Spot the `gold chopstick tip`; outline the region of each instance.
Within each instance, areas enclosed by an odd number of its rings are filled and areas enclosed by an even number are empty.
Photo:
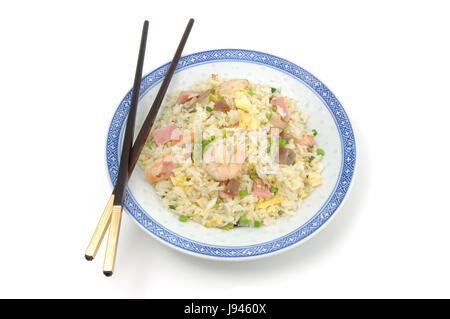
[[[85,252],[85,256],[86,260],[91,261],[95,258],[99,247],[106,231],[109,225],[115,196],[116,195],[112,194],[111,195],[103,212],[94,233],[88,246]]]

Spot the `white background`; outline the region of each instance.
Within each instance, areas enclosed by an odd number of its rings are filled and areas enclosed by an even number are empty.
[[[1,170],[0,191],[0,297],[66,297],[232,298],[343,298],[450,297],[449,120],[450,22],[448,1],[378,1],[371,3],[359,1],[147,1],[138,2],[87,1],[65,2],[3,2],[0,6]],[[322,80],[338,97],[350,117],[357,137],[358,169],[354,187],[345,205],[325,229],[305,244],[271,258],[242,263],[220,263],[187,256],[161,244],[146,234],[125,213],[119,244],[116,274],[108,279],[101,273],[104,245],[93,262],[84,261],[84,251],[111,189],[106,173],[104,158],[105,137],[112,114],[122,98],[132,85],[143,19],[151,21],[144,74],[170,60],[190,16],[196,20],[184,53],[219,48],[247,48],[275,54],[298,64]]]

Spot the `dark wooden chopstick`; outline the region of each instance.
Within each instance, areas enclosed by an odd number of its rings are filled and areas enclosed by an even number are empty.
[[[129,178],[128,167],[130,153],[132,146],[134,135],[135,118],[140,89],[140,85],[145,54],[148,30],[148,22],[146,19],[143,26],[139,52],[131,98],[123,145],[118,177],[113,191],[102,214],[85,253],[85,257],[87,260],[91,260],[95,257],[101,242],[108,227],[109,226],[112,210],[115,203],[121,203],[126,183],[122,180]]]
[[[130,154],[130,161],[131,173],[138,160],[140,154],[145,144],[155,119],[163,100],[173,75],[177,66],[183,50],[195,20],[191,18],[189,21],[181,40],[170,65],[167,73],[159,90],[152,106],[137,136],[134,144]]]
[[[127,123],[123,141],[121,157],[119,167],[118,175],[116,183],[114,196],[111,217],[111,222],[106,249],[103,269],[103,273],[107,276],[111,276],[114,270],[115,259],[116,255],[117,245],[120,227],[123,201],[125,191],[129,176],[128,171],[129,156],[132,148],[134,135],[134,130],[136,114],[139,97],[146,46],[148,30],[148,21],[145,20],[143,27],[137,65],[128,115]]]
[[[175,70],[194,21],[192,18],[189,22],[176,53],[166,76],[158,92],[157,96],[141,129],[135,142],[134,153],[132,149],[130,150],[135,156],[134,161],[131,162],[134,167],[138,159],[155,119],[163,100],[165,94],[170,83],[173,74]],[[106,276],[110,276],[113,274],[115,261],[122,209],[122,204],[125,187],[127,180],[124,180],[123,188],[116,189],[116,192],[111,217],[111,222],[106,250],[103,272]],[[128,164],[133,157],[129,157],[127,162]],[[119,197],[117,192],[121,193],[122,197]],[[128,177],[128,171],[127,169],[126,177]],[[117,201],[118,197],[120,202]]]
[[[194,22],[194,20],[190,19],[166,75],[149,112],[130,152],[128,166],[128,175],[131,175],[138,160],[141,151],[144,146],[162,102],[175,70]],[[117,184],[116,185],[94,233],[86,251],[85,256],[87,260],[92,260],[95,256],[102,240],[111,220],[112,210]],[[111,275],[113,272],[108,272],[104,275]]]

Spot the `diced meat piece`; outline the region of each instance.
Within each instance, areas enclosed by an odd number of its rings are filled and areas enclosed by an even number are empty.
[[[283,129],[286,127],[287,123],[282,120],[281,119],[279,114],[277,113],[273,113],[270,119],[271,123],[276,127]]]
[[[153,133],[153,137],[155,141],[158,145],[166,143],[172,140],[177,140],[180,138],[181,132],[175,124],[172,124],[168,126],[160,129],[155,130]]]
[[[191,99],[200,95],[201,93],[202,92],[192,91],[181,91],[176,102],[178,104],[183,104],[190,100]]]
[[[224,198],[231,198],[234,196],[230,195],[223,190],[219,190],[218,195],[219,193],[219,197]]]
[[[286,105],[285,102],[284,97],[277,97],[279,98],[272,99],[271,102],[272,105],[277,105],[279,112],[281,108],[281,110],[283,118],[286,122],[288,122],[290,118],[288,114],[288,110]]]
[[[269,189],[269,187],[263,183],[261,179],[257,178],[255,180],[254,178],[253,188],[253,192],[256,196],[267,199],[272,197],[273,196]]]
[[[196,103],[198,103],[203,106],[203,105],[208,103],[209,102],[209,98],[210,90],[207,90],[205,91],[199,95],[196,101]]]
[[[229,111],[231,109],[229,105],[227,103],[223,97],[222,99],[218,100],[215,104],[215,110],[225,112]]]
[[[228,198],[236,196],[238,192],[240,186],[240,182],[239,181],[235,179],[232,179],[227,182],[227,183],[224,190],[219,191],[219,196],[222,198]]]
[[[227,95],[231,94],[233,89],[237,88],[238,89],[244,89],[248,87],[249,85],[249,81],[245,79],[232,79],[234,80],[229,80],[224,82],[215,88],[216,94],[223,95]]]
[[[291,164],[295,161],[296,155],[294,151],[290,149],[284,147],[280,147],[279,150],[279,162],[280,164],[293,165]]]
[[[193,98],[190,103],[185,104],[184,107],[189,110],[193,108],[194,108],[197,103],[201,105],[202,106],[208,103],[209,102],[209,98],[210,90],[206,90],[208,91],[200,92],[200,93],[197,97]]]

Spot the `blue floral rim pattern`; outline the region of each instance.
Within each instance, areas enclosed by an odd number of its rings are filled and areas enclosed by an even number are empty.
[[[206,63],[233,61],[261,64],[285,73],[302,82],[320,97],[333,117],[338,129],[342,146],[342,165],[337,184],[332,193],[318,212],[305,224],[288,234],[271,241],[247,246],[219,246],[207,244],[188,239],[169,230],[151,218],[136,201],[128,188],[125,195],[124,206],[132,217],[149,232],[165,242],[192,253],[221,258],[252,257],[272,253],[295,244],[308,237],[329,220],[339,207],[348,191],[353,177],[356,161],[356,149],[354,133],[348,117],[341,104],[330,90],[318,79],[302,68],[284,59],[265,53],[254,51],[238,49],[220,49],[200,52],[181,57],[177,66],[177,72],[198,65]],[[106,153],[107,166],[111,181],[114,185],[117,179],[121,138],[121,131],[127,117],[131,96],[131,89],[120,103],[112,119],[107,136]],[[168,70],[169,62],[146,75],[141,82],[141,98],[149,90],[162,81]]]

